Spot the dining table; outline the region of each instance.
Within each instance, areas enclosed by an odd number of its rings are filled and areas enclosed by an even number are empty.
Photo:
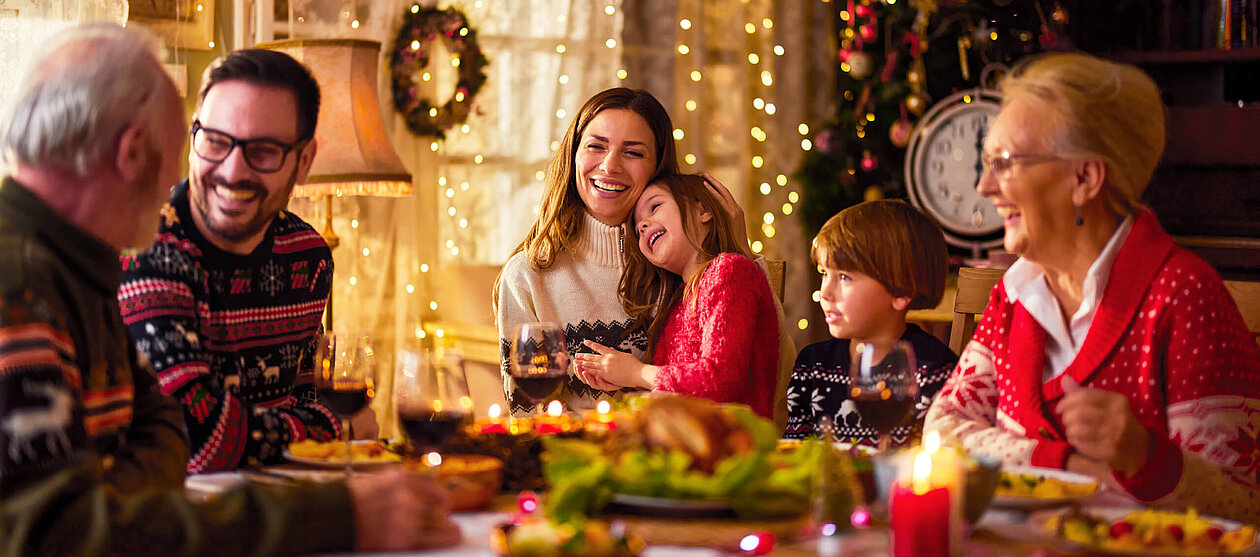
[[[787,557],[808,556],[882,557],[891,555],[890,532],[886,522],[875,518],[869,526],[843,528],[835,536],[804,535],[805,518],[785,520],[689,519],[618,514],[601,516],[604,520],[623,520],[629,531],[641,537],[648,544],[640,555],[644,557],[711,557],[755,554],[738,548],[738,541],[744,534],[777,533],[773,547],[766,555]],[[1081,550],[1064,549],[1041,524],[1037,514],[1023,510],[989,508],[975,524],[967,527],[961,554],[970,557],[1045,557],[1091,555]],[[443,548],[388,554],[413,557],[491,557],[497,555],[491,548],[491,535],[496,526],[509,521],[517,507],[517,494],[504,492],[496,495],[484,509],[451,513],[452,522],[460,528],[463,539],[456,545]],[[252,470],[195,475],[186,480],[186,494],[191,499],[205,499],[248,481],[276,482],[295,481],[336,481],[342,472],[281,465]],[[1104,491],[1079,502],[1084,506],[1127,507],[1138,508],[1133,501],[1115,493]],[[712,540],[724,538],[730,541],[711,548]]]

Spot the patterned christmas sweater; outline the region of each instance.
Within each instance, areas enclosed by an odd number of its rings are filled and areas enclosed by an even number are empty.
[[[617,294],[622,268],[622,247],[626,234],[622,226],[609,227],[584,212],[584,220],[571,248],[558,254],[554,265],[542,272],[532,267],[524,251],[513,255],[504,266],[500,282],[497,321],[501,343],[501,370],[504,380],[504,389],[512,411],[519,414],[533,410],[529,399],[512,385],[509,363],[510,341],[517,324],[543,321],[556,323],[564,327],[569,353],[581,352],[594,353],[582,343],[588,339],[642,358],[648,343],[646,335],[637,331],[627,336],[631,320],[623,308]],[[607,398],[614,393],[592,388],[571,374],[557,397],[567,409],[579,411],[592,408],[598,400]]]
[[[819,419],[824,416],[831,417],[839,440],[874,447],[878,446],[878,433],[863,421],[849,397],[850,387],[850,339],[832,339],[806,346],[797,357],[788,391],[788,424],[783,438],[801,439],[815,434]],[[896,427],[891,433],[892,446],[905,445],[920,428],[929,407],[957,363],[958,357],[940,340],[913,324],[907,324],[901,339],[910,343],[916,358],[919,395],[915,405],[915,424]]]
[[[341,433],[336,416],[316,400],[313,384],[314,348],[331,285],[332,259],[326,243],[308,224],[285,210],[271,222],[260,245],[248,256],[221,251],[202,236],[191,218],[187,180],[176,187],[163,211],[158,239],[147,251],[123,258],[124,280],[118,292],[123,318],[156,369],[162,390],[182,404],[193,451],[186,467],[192,474],[279,462],[284,446],[304,439],[331,440]]]
[[[1260,353],[1220,277],[1206,262],[1174,244],[1149,211],[1140,214],[1115,260],[1096,315],[1076,357],[1061,375],[1043,382],[1046,332],[1024,307],[1007,299],[1004,282],[997,285],[971,342],[965,348],[958,365],[928,413],[926,428],[939,431],[971,452],[999,458],[1006,464],[1064,468],[1072,448],[1066,441],[1056,408],[1063,396],[1062,380],[1065,375],[1086,386],[1124,394],[1138,421],[1149,430],[1151,447],[1145,468],[1129,477],[1114,474],[1105,480],[1145,504],[1178,509],[1193,506],[1200,512],[1260,524]]]
[[[711,262],[690,293],[679,300],[671,310],[654,352],[653,363],[660,368],[654,380],[653,390],[673,392],[717,401],[746,404],[763,417],[772,418],[779,359],[779,319],[766,276],[756,264],[741,255],[722,252]]]

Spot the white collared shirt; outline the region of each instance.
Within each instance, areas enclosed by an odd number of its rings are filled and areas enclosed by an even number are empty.
[[[1132,227],[1134,220],[1130,215],[1120,225],[1089,269],[1083,284],[1081,306],[1066,324],[1059,302],[1050,289],[1041,267],[1022,258],[1016,261],[1006,272],[1003,278],[1007,297],[1013,302],[1020,302],[1047,333],[1046,360],[1043,372],[1043,381],[1048,381],[1062,373],[1075,358],[1097,312],[1114,261]]]

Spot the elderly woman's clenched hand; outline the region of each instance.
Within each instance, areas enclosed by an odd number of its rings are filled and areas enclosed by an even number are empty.
[[[1145,466],[1149,448],[1149,432],[1136,419],[1125,396],[1114,392],[1079,386],[1073,378],[1065,376],[1063,380],[1064,396],[1057,409],[1062,421],[1067,441],[1082,455],[1107,464],[1112,469],[1126,476],[1134,475]]]

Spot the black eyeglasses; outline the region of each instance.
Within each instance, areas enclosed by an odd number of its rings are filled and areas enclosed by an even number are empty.
[[[301,149],[310,139],[300,140],[290,144],[268,139],[260,139],[242,140],[220,131],[203,127],[198,120],[194,120],[190,129],[192,137],[192,149],[200,157],[208,161],[218,163],[224,161],[236,146],[240,147],[249,167],[260,173],[273,173],[280,170],[285,164],[288,153],[295,149]]]

